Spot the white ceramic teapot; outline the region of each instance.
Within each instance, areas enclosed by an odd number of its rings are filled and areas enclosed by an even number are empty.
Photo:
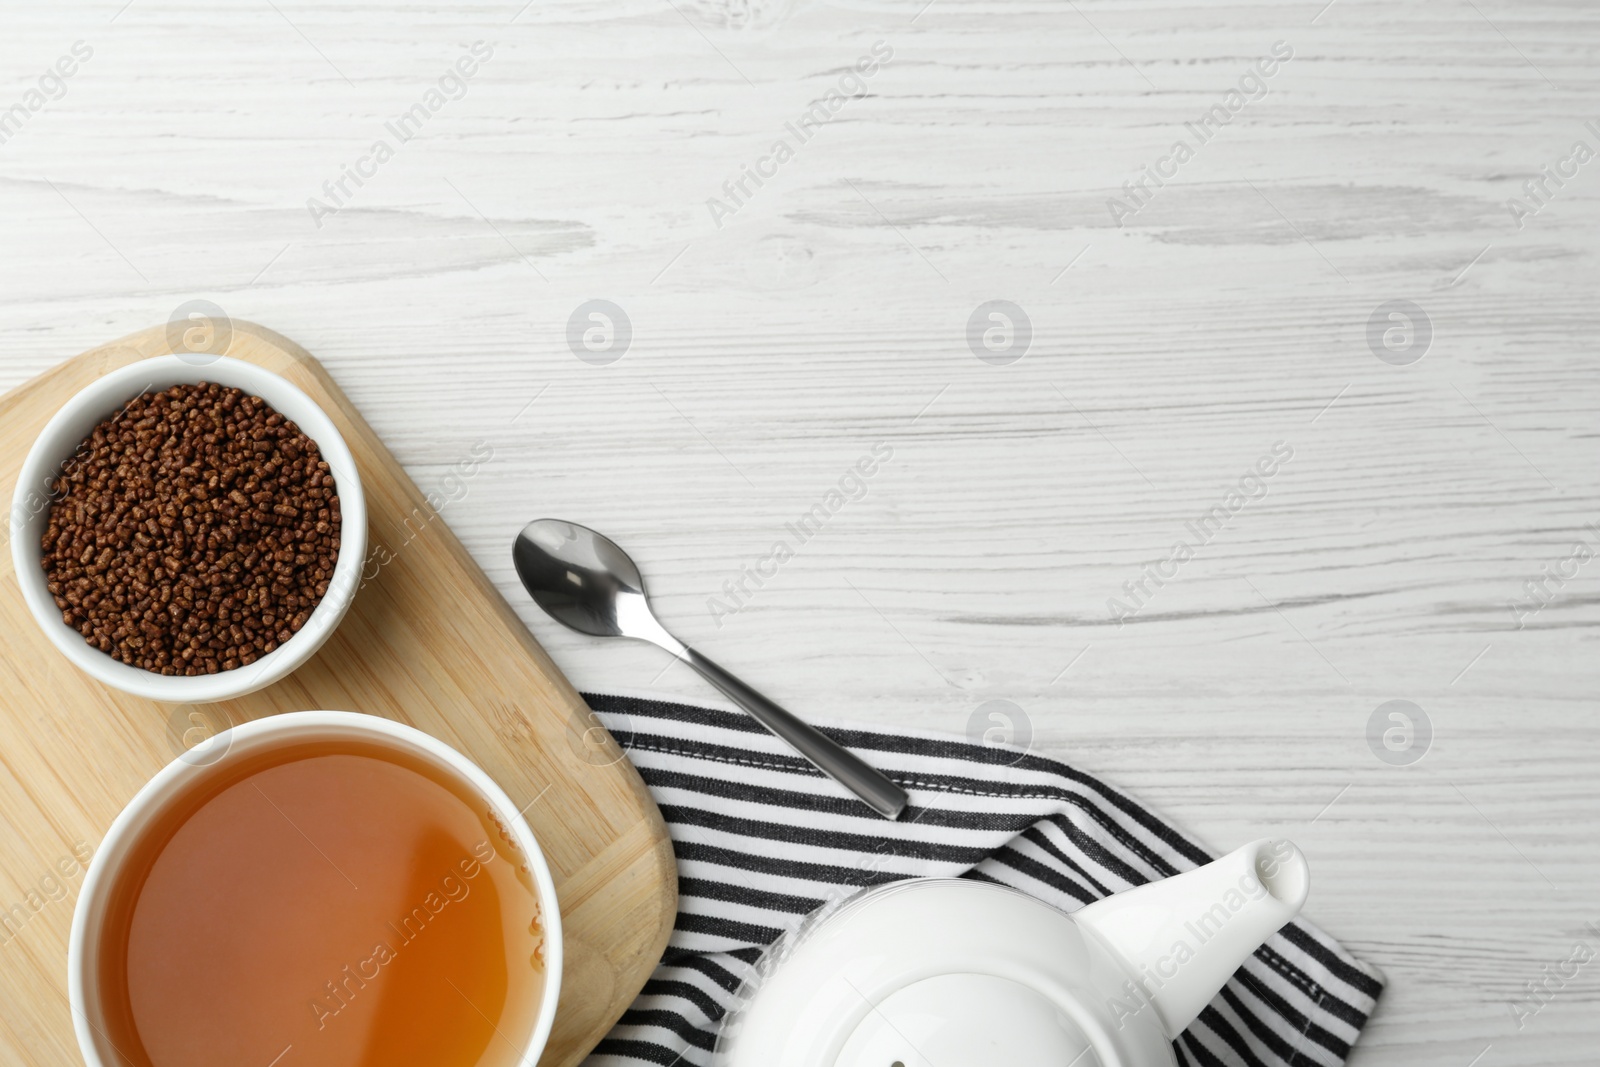
[[[725,1025],[715,1058],[718,1067],[1161,1067],[1175,1064],[1170,1042],[1195,1018],[1251,953],[1298,913],[1308,893],[1309,873],[1301,852],[1289,841],[1259,840],[1196,870],[1110,896],[1069,915],[1020,892],[991,883],[959,879],[911,880],[862,892],[780,948],[771,968]]]

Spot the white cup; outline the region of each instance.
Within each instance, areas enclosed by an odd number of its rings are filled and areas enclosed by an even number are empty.
[[[178,757],[141,788],[113,822],[91,860],[74,912],[68,955],[68,988],[76,1036],[87,1067],[124,1067],[125,1058],[114,1050],[105,1029],[97,977],[104,925],[124,867],[153,821],[194,789],[244,760],[270,750],[311,741],[355,741],[377,744],[438,768],[482,797],[520,852],[531,874],[537,896],[543,930],[545,979],[534,1026],[518,1061],[527,1067],[535,1065],[549,1037],[560,992],[563,956],[561,922],[552,877],[539,845],[514,802],[478,767],[455,749],[416,729],[378,716],[332,711],[302,711],[251,721],[220,733],[207,742],[203,761]]]

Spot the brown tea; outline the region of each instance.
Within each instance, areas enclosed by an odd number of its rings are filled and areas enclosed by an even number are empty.
[[[497,1067],[517,1063],[535,1024],[544,985],[543,928],[535,888],[520,851],[484,801],[462,782],[393,748],[353,741],[307,741],[287,745],[218,769],[148,828],[118,877],[103,930],[98,983],[106,1037],[131,1067],[375,1067],[419,1063],[435,1067]]]

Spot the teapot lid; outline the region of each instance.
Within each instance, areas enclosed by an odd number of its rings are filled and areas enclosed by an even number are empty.
[[[937,1056],[938,1067],[1067,1067],[1101,1067],[1084,1033],[1054,1003],[1031,988],[1007,978],[981,974],[946,974],[924,979],[893,992],[869,1011],[848,1037],[833,1067],[933,1067],[925,1052]]]
[[[1001,885],[961,879],[932,879],[897,883],[864,892],[773,953],[765,977],[746,987],[743,1006],[726,1023],[714,1062],[720,1067],[1066,1067],[1171,1063],[1168,1040],[1153,1010],[1121,1018],[1107,1011],[1106,989],[1120,991],[1129,976],[1103,945],[1056,908]]]

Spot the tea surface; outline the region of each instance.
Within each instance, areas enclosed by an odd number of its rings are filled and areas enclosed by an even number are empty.
[[[544,982],[543,931],[536,895],[521,854],[482,801],[461,783],[397,752],[371,745],[325,742],[288,747],[244,762],[206,783],[150,828],[112,895],[100,984],[107,1037],[137,1067],[375,1067],[417,1063],[439,1067],[497,1067],[516,1063],[535,1022]]]

